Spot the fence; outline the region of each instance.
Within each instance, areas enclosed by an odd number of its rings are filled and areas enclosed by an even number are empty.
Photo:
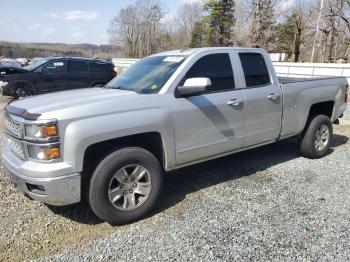
[[[318,63],[299,63],[277,62],[273,62],[274,66],[278,76],[301,78],[326,77],[324,76],[344,76],[350,81],[350,64],[340,64]]]
[[[119,58],[114,58],[113,57],[112,62],[115,66],[115,67],[119,73],[120,70],[121,72],[125,70],[131,66],[134,63],[140,59]]]
[[[301,78],[323,77],[326,76],[343,76],[347,78],[350,83],[350,64],[344,64],[310,63],[299,63],[277,62],[273,62],[276,71],[278,76]],[[112,61],[116,67],[120,71],[124,71],[139,59],[134,59],[114,58]]]

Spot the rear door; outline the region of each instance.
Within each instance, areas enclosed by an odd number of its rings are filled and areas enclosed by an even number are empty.
[[[89,87],[91,81],[91,77],[89,73],[89,63],[88,61],[80,60],[68,60],[68,73],[69,83],[70,81],[69,87],[66,88],[69,89],[76,89],[80,88]]]
[[[115,75],[114,73],[114,69],[112,64],[100,61],[94,61],[90,63],[90,72],[93,78],[94,83],[97,84],[105,84],[112,80],[113,79]]]
[[[67,75],[67,63],[66,59],[59,59],[47,63],[40,68],[38,79],[36,85],[36,86],[40,93],[53,92],[63,90],[63,88],[69,85],[69,81]]]
[[[272,73],[271,63],[266,63],[264,55],[260,52],[248,51],[250,52],[239,51],[238,56],[242,66],[245,83],[244,93],[246,110],[245,125],[245,146],[249,146],[274,140],[278,138],[281,128],[282,106],[282,96],[281,89],[277,80]]]
[[[206,54],[196,58],[178,85],[182,85],[186,79],[197,77],[202,77],[209,78],[212,83],[212,87],[206,92],[199,95],[188,97],[178,97],[172,100],[172,118],[175,132],[176,158],[177,165],[185,164],[191,162],[226,153],[244,146],[244,114],[245,108],[244,103],[243,90],[240,90],[235,82],[233,70],[231,62],[234,58],[232,53],[223,51],[219,53],[217,51],[212,54]]]

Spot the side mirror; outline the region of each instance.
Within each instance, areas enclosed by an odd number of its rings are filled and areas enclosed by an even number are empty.
[[[207,91],[210,86],[211,88],[211,80],[208,78],[201,77],[198,77],[194,78],[190,78],[186,80],[183,86],[179,86],[178,89],[177,88],[179,94],[184,97],[192,96],[201,94],[202,93]]]

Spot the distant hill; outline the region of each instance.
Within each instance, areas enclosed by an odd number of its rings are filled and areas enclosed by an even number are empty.
[[[0,57],[15,58],[23,57],[28,58],[38,57],[55,56],[79,56],[97,58],[106,59],[110,60],[111,58],[116,57],[121,53],[121,49],[119,46],[111,45],[104,45],[82,44],[73,44],[51,43],[18,43],[6,42],[0,41]]]

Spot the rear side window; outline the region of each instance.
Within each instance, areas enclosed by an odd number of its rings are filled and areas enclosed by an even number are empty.
[[[231,90],[234,89],[234,81],[233,72],[229,55],[230,54],[224,53],[220,54],[213,54],[205,56],[199,59],[190,69],[187,73],[185,78],[203,77],[211,79],[212,86],[209,91],[212,92],[227,90]]]
[[[270,79],[269,74],[264,58],[261,54],[255,53],[240,53],[239,55],[243,69],[244,74],[247,87],[251,87],[265,85],[270,84]]]
[[[102,72],[111,71],[112,66],[110,65],[112,64],[107,63],[95,62],[91,62],[90,65],[90,71],[93,72]]]
[[[57,61],[51,62],[42,67],[41,72],[44,73],[61,73],[65,72],[66,68],[66,61],[64,60],[60,60],[62,61]]]
[[[73,61],[69,61],[68,66],[69,69],[67,70],[70,72],[87,72],[89,67],[89,63],[85,61],[77,61],[71,60]]]

